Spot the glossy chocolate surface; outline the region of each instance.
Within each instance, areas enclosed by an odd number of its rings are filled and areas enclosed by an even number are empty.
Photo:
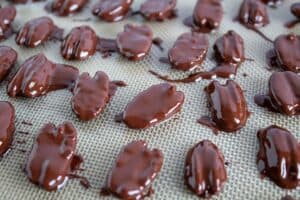
[[[141,5],[140,10],[141,14],[148,20],[153,21],[162,21],[166,19],[174,17],[175,13],[175,9],[177,1],[178,0],[147,0]]]
[[[53,0],[53,1],[50,6],[51,11],[55,13],[60,16],[67,16],[71,14],[73,14],[80,11],[83,7],[87,4],[88,0]]]
[[[98,38],[96,34],[92,28],[88,26],[80,26],[72,29],[70,33],[67,35],[63,41],[61,49],[61,53],[64,58],[68,60],[83,60],[87,59],[95,54],[97,48]]]
[[[238,34],[234,31],[230,30],[225,34],[221,37],[217,39],[213,47],[214,49],[216,59],[221,63],[227,63],[238,64],[244,61],[245,59],[245,51],[243,38]]]
[[[243,92],[241,88],[237,83],[232,80],[228,80],[225,85],[221,85],[219,82],[215,81],[211,82],[205,89],[208,97],[208,101],[211,113],[211,120],[207,120],[207,117],[202,117],[198,122],[206,126],[213,127],[216,134],[217,130],[228,132],[233,132],[238,130],[244,127],[250,114],[249,114],[246,101]]]
[[[16,51],[10,47],[6,46],[0,46],[0,82],[7,76],[11,69],[14,65],[16,63],[17,59],[18,56]]]
[[[77,132],[74,126],[70,122],[66,122],[56,127],[55,125],[50,123],[43,126],[34,142],[31,152],[27,160],[25,167],[25,172],[30,181],[48,191],[60,189],[66,184],[68,180],[68,176],[72,169],[72,162],[75,155],[76,146],[77,140]]]
[[[118,197],[122,199],[129,200],[138,200],[151,195],[153,192],[151,186],[156,177],[160,171],[163,164],[163,155],[161,151],[157,149],[152,150],[147,147],[147,143],[144,141],[138,140],[140,141],[134,141],[126,145],[123,149],[119,154],[115,163],[109,175],[107,183],[107,187],[108,191],[112,193]]]
[[[169,51],[168,55],[170,64],[171,64],[173,68],[180,70],[186,71],[188,70],[192,70],[200,66],[204,60],[205,60],[208,49],[209,43],[207,36],[195,32],[191,33],[187,32],[189,33],[184,33],[181,35],[179,37],[176,41],[173,46]]]
[[[0,157],[9,149],[11,145],[13,140],[13,136],[15,129],[15,110],[12,104],[8,102],[4,101],[0,101]]]
[[[269,93],[265,95],[255,95],[255,103],[260,106],[266,107],[270,110],[275,112],[279,112],[290,116],[292,115],[296,115],[300,114],[300,76],[293,72],[276,72],[271,75],[269,82]]]
[[[300,71],[300,36],[290,33],[292,34],[285,35],[281,35],[276,38],[274,44],[274,50],[276,55],[276,59],[277,65],[285,70],[299,73]]]
[[[80,120],[87,121],[95,118],[102,112],[106,105],[110,100],[110,99],[114,94],[116,90],[117,86],[115,83],[110,81],[108,76],[104,72],[98,71],[93,78],[87,73],[81,74],[76,82],[73,92],[74,95],[71,102],[73,110]]]
[[[206,33],[219,28],[220,25],[223,18],[223,8],[220,0],[198,0],[194,9],[193,17],[195,25],[197,25],[193,28],[198,30],[198,31]]]
[[[124,26],[124,31],[118,34],[117,37],[117,45],[120,53],[124,56],[131,60],[137,61],[142,59],[143,58],[148,54],[150,50],[152,45],[153,35],[152,31],[149,26],[145,25],[138,26],[136,25],[128,24]]]
[[[289,189],[293,189],[300,185],[300,145],[296,138],[288,130],[274,125],[273,125],[259,131],[258,131],[257,135],[259,142],[259,151],[257,155],[257,164],[259,172],[264,176],[266,176],[276,184],[283,188]]]
[[[101,0],[96,4],[94,5],[92,9],[92,13],[100,18],[105,21],[112,22],[119,21],[123,19],[127,14],[130,10],[131,5],[133,1],[134,0]]]
[[[67,88],[69,88],[73,85],[79,74],[78,69],[72,66],[59,64],[54,63],[49,60],[42,54],[38,54],[29,58],[21,65],[19,69],[10,82],[7,89],[7,94],[11,97],[21,96],[30,98],[42,96],[51,91]]]
[[[171,117],[180,111],[184,101],[184,93],[180,91],[176,91],[176,86],[166,83],[159,84],[154,85],[137,95],[132,101],[128,103],[122,115],[122,119],[125,124],[130,128],[137,129],[142,129],[150,127]]]
[[[7,6],[2,8],[1,7],[0,5],[0,41],[6,39],[12,35],[13,34],[13,30],[11,25],[14,20],[16,16],[16,11],[15,7],[11,6]]]
[[[291,12],[295,17],[300,18],[300,3],[295,3],[293,4],[292,4],[291,8]]]
[[[224,157],[222,153],[215,144],[208,140],[203,140],[190,149],[187,154],[185,162],[185,173],[184,175],[186,184],[190,190],[200,197],[204,198],[208,198],[219,193],[222,190],[223,186],[227,180],[227,173],[225,167],[224,161]]]
[[[253,28],[254,27],[258,28],[266,25],[269,24],[269,19],[268,15],[267,8],[261,1],[257,0],[244,0],[240,7],[239,14],[238,18],[240,22],[241,23],[247,27]]]
[[[16,37],[16,42],[18,45],[33,48],[44,43],[50,39],[52,39],[56,33],[54,32],[58,31],[62,31],[55,26],[53,21],[51,18],[47,17],[43,16],[45,17],[41,17],[33,19],[29,21],[21,28]]]

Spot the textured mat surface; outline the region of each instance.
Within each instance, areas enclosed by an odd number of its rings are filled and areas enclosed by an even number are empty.
[[[14,47],[19,53],[19,58],[15,70],[25,59],[42,51],[50,60],[75,65],[82,72],[88,71],[92,76],[98,70],[105,71],[112,80],[123,80],[128,83],[128,87],[119,89],[102,115],[95,120],[87,123],[80,122],[72,111],[70,104],[71,94],[67,91],[53,92],[44,97],[33,99],[18,98],[14,99],[8,97],[6,93],[7,80],[0,85],[0,99],[12,102],[17,112],[17,119],[16,126],[18,131],[29,131],[29,135],[15,133],[15,142],[25,140],[26,144],[15,144],[16,148],[26,150],[26,154],[15,149],[9,152],[0,162],[0,199],[20,200],[25,199],[100,199],[99,190],[104,184],[108,173],[116,157],[122,146],[136,139],[144,139],[148,142],[150,147],[156,147],[162,150],[165,158],[163,168],[153,187],[155,191],[153,199],[198,199],[186,187],[183,181],[184,159],[189,148],[201,140],[206,139],[212,140],[222,151],[226,159],[231,164],[227,167],[228,175],[228,181],[223,191],[216,199],[271,199],[278,200],[287,193],[300,200],[300,189],[288,191],[281,189],[267,179],[261,180],[255,163],[258,144],[256,137],[257,130],[273,124],[279,125],[289,129],[300,140],[300,117],[288,117],[270,112],[255,105],[253,99],[255,94],[266,92],[268,79],[272,72],[265,69],[266,65],[265,53],[273,46],[254,33],[248,30],[232,20],[237,15],[241,0],[226,0],[222,1],[226,13],[220,29],[216,33],[209,35],[210,47],[212,46],[215,40],[230,29],[237,31],[245,40],[247,58],[253,58],[255,62],[246,62],[241,66],[235,79],[244,89],[249,108],[253,112],[246,126],[235,134],[228,134],[222,133],[216,136],[209,129],[196,123],[199,117],[208,113],[206,97],[203,88],[211,81],[203,81],[192,84],[177,84],[178,88],[185,92],[186,100],[181,113],[168,121],[150,129],[139,131],[130,130],[123,124],[114,123],[114,116],[122,111],[126,104],[139,92],[160,81],[148,73],[149,68],[177,79],[185,74],[171,70],[168,65],[158,63],[158,58],[167,54],[167,50],[181,33],[190,30],[181,23],[183,19],[191,14],[196,0],[178,0],[179,18],[161,23],[148,23],[152,28],[155,35],[163,38],[165,50],[163,53],[153,45],[150,55],[141,62],[130,62],[116,54],[104,60],[99,53],[85,62],[65,62],[59,53],[60,43],[50,42],[38,48],[32,49],[21,48],[16,45],[13,37],[2,43]],[[42,125],[48,122],[58,124],[66,121],[72,121],[78,130],[78,142],[77,151],[84,156],[85,160],[84,166],[85,170],[81,174],[90,180],[92,188],[86,191],[76,180],[69,181],[62,191],[49,193],[35,186],[28,181],[22,169],[35,137]],[[111,24],[99,21],[90,14],[90,8],[86,8],[84,12],[69,18],[60,18],[47,14],[43,9],[44,3],[17,6],[18,12],[14,25],[17,29],[28,20],[37,16],[49,15],[61,27],[67,32],[73,27],[83,24],[87,24],[93,27],[99,36],[106,37],[115,37],[117,33],[123,30],[123,25],[129,22],[144,23],[143,19],[138,16],[132,17],[121,22]],[[300,34],[300,25],[292,30],[288,30],[283,27],[284,22],[294,18],[289,11],[289,6],[296,0],[288,0],[277,9],[268,9],[270,16],[271,24],[261,30],[273,40],[277,35],[291,31]],[[216,65],[211,58],[212,48],[209,48],[209,54],[203,66],[206,70],[212,68]],[[93,21],[85,22],[75,22],[71,19],[83,19],[91,16]],[[24,120],[33,123],[33,127],[20,123]],[[139,7],[141,1],[135,0],[134,5],[135,9]]]

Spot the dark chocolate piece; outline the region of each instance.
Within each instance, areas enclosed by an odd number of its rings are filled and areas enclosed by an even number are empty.
[[[198,0],[194,9],[193,17],[195,26],[194,27],[195,30],[206,33],[218,29],[220,25],[223,18],[223,8],[220,0]]]
[[[266,176],[276,184],[280,187],[288,189],[293,189],[300,185],[300,145],[296,138],[287,130],[275,125],[273,125],[258,131],[257,135],[259,142],[259,151],[257,155],[257,163],[258,169],[262,176]]]
[[[43,54],[38,54],[33,56],[28,59],[22,64],[17,72],[9,84],[7,90],[8,95],[11,97],[21,96],[30,98],[42,96],[51,91],[67,88],[70,88],[74,83],[77,78],[79,73],[78,69],[72,66],[53,63],[46,58]]]
[[[180,91],[176,91],[176,86],[166,83],[161,83],[163,84],[154,85],[139,94],[129,103],[127,105],[121,117],[124,122],[129,128],[138,129],[142,129],[150,127],[171,117],[180,111],[184,101],[184,93]]]
[[[273,7],[277,7],[278,5],[282,4],[283,0],[262,0],[260,1],[268,5],[269,6]]]
[[[233,132],[238,130],[244,127],[250,114],[248,110],[246,101],[243,92],[241,88],[237,83],[232,80],[228,80],[225,85],[221,85],[218,81],[212,81],[205,89],[206,94],[207,92],[209,106],[211,111],[211,119],[207,121],[207,117],[203,117],[197,121],[202,124],[210,127],[214,127],[214,132],[217,133],[217,130],[228,132]]]
[[[11,69],[14,65],[16,63],[17,59],[18,56],[16,51],[10,47],[6,46],[0,46],[0,82],[3,81],[6,76],[7,76]]]
[[[234,31],[232,30],[231,30],[218,39],[216,41],[213,47],[214,49],[216,59],[221,63],[226,63],[239,64],[245,61],[245,55],[244,42],[241,36]]]
[[[203,140],[190,149],[187,154],[185,162],[185,182],[189,189],[193,192],[200,197],[204,198],[208,198],[219,193],[222,190],[223,186],[227,180],[227,173],[225,167],[224,161],[224,157],[222,153],[215,144],[208,140]]]
[[[47,17],[43,16],[45,17],[41,17],[33,19],[27,22],[21,29],[18,33],[16,37],[16,42],[18,45],[33,48],[37,46],[42,44],[51,39],[57,39],[58,36],[62,35],[62,30],[55,26],[53,21],[51,18]]]
[[[175,13],[175,9],[177,1],[178,0],[147,0],[141,5],[140,9],[140,13],[148,20],[153,21],[162,21],[166,19],[174,17],[176,15]]]
[[[103,20],[109,22],[113,22],[122,20],[127,14],[130,10],[131,5],[133,1],[134,0],[101,0],[96,4],[94,5],[92,9],[92,13],[96,16],[97,16]]]
[[[143,58],[148,54],[150,50],[152,45],[153,35],[152,31],[149,26],[145,25],[137,26],[138,25],[127,24],[124,28],[124,32],[122,32],[117,35],[117,45],[120,53],[124,56],[131,60],[137,61],[142,59]]]
[[[269,82],[269,93],[266,95],[256,95],[254,99],[256,104],[263,107],[267,107],[270,111],[279,112],[290,116],[295,115],[300,115],[300,76],[293,72],[286,72],[276,72],[271,75]]]
[[[71,14],[73,14],[80,11],[83,7],[87,4],[88,0],[52,0],[54,1],[49,4],[50,8],[49,10],[55,13],[60,16],[67,16]]]
[[[104,72],[98,71],[93,78],[87,73],[81,74],[77,81],[73,90],[74,95],[71,102],[74,113],[75,112],[79,119],[86,121],[91,120],[95,118],[102,112],[106,105],[114,94],[117,86],[115,82],[111,82],[108,77]]]
[[[11,6],[7,6],[2,8],[1,7],[0,5],[0,41],[8,38],[13,34],[13,30],[11,25],[14,20],[16,16],[16,11],[15,7]]]
[[[2,101],[0,101],[0,157],[10,148],[13,140],[13,136],[15,129],[15,110],[13,106],[10,102]]]
[[[97,47],[98,38],[96,34],[92,28],[88,26],[80,26],[72,29],[70,33],[66,36],[62,44],[61,51],[62,56],[66,59],[69,60],[85,60],[94,55],[96,51]]]
[[[269,22],[269,18],[267,10],[267,7],[261,1],[257,0],[244,0],[240,7],[239,14],[237,18],[241,24],[245,26],[245,27],[254,31],[264,38],[266,41],[274,42],[270,39],[260,31],[259,32],[258,28],[266,26]]]
[[[295,17],[300,18],[300,3],[295,3],[293,4],[292,4],[291,8],[291,12]]]
[[[201,34],[194,32],[192,33],[184,33],[181,35],[179,37],[172,47],[169,51],[168,55],[170,64],[171,64],[173,68],[180,70],[186,71],[188,70],[192,70],[200,66],[204,60],[205,60],[208,49],[209,43],[208,38],[203,34]]]
[[[152,188],[151,186],[160,171],[163,164],[163,154],[159,149],[155,149],[151,150],[147,147],[147,142],[139,140],[127,144],[119,154],[115,163],[109,175],[107,183],[107,188],[106,190],[118,197],[125,200],[142,199],[145,197],[150,196],[153,192]]]
[[[74,126],[69,122],[65,122],[57,127],[53,124],[50,123],[43,126],[34,142],[31,152],[27,160],[25,167],[25,172],[31,182],[39,186],[48,191],[60,189],[66,184],[68,180],[68,176],[72,170],[72,162],[75,157],[75,153],[77,140],[77,132]]]
[[[290,33],[292,34],[285,35],[281,35],[276,38],[274,44],[275,58],[274,58],[276,62],[274,64],[278,65],[277,66],[282,68],[287,71],[292,71],[298,73],[300,72],[300,36]]]

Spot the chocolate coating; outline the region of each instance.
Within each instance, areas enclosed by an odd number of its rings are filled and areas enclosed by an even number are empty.
[[[33,19],[27,22],[21,29],[18,33],[16,37],[16,42],[18,45],[33,48],[44,43],[49,40],[56,29],[57,27],[55,26],[53,20],[48,17],[43,16],[45,17],[41,17]]]
[[[245,53],[244,42],[241,36],[234,31],[230,30],[225,34],[221,37],[217,39],[213,47],[214,49],[215,55],[217,59],[220,63],[227,63],[238,64],[245,61]]]
[[[48,191],[60,189],[65,185],[68,180],[68,175],[71,171],[71,164],[75,154],[77,139],[77,132],[74,126],[69,122],[65,122],[57,127],[53,124],[50,123],[43,126],[34,142],[31,152],[27,160],[25,167],[25,172],[30,181]]]
[[[169,60],[173,68],[180,70],[186,71],[188,70],[192,70],[200,66],[204,60],[205,60],[208,49],[209,43],[208,39],[204,34],[200,34],[195,32],[192,33],[188,32],[189,33],[184,33],[178,37],[178,38],[171,49],[170,49],[168,54]]]
[[[291,9],[291,12],[295,17],[300,18],[300,3],[295,3],[293,4],[292,5],[290,9]]]
[[[162,21],[166,19],[170,18],[174,16],[174,10],[176,6],[177,0],[147,0],[141,5],[140,10],[141,14],[148,20],[153,21]]]
[[[257,155],[257,163],[258,169],[261,174],[270,178],[274,183],[283,188],[289,189],[293,189],[300,185],[300,145],[295,137],[288,130],[274,125],[273,125],[259,131],[258,131],[257,135],[259,142],[259,151]]]
[[[115,163],[109,175],[107,183],[107,189],[112,193],[121,199],[130,200],[134,199],[138,200],[150,195],[152,191],[151,185],[160,171],[163,163],[163,155],[161,151],[157,149],[150,150],[147,146],[147,142],[139,140],[141,141],[135,141],[127,144],[119,154]]]
[[[117,86],[112,82],[110,82],[109,78],[104,72],[98,71],[92,79],[87,72],[80,75],[76,82],[75,86],[73,90],[74,95],[71,102],[74,113],[75,112],[79,119],[86,121],[96,118],[103,110],[110,99],[115,92]]]
[[[88,0],[53,0],[53,2],[51,4],[51,11],[56,13],[57,15],[62,16],[66,16],[78,12],[87,4]]]
[[[134,0],[101,0],[96,4],[94,5],[92,9],[92,13],[96,16],[97,16],[103,20],[109,22],[113,22],[122,20],[127,14],[130,10],[131,5],[133,1]]]
[[[212,118],[211,116],[212,121],[207,121],[207,117],[199,119],[199,122],[212,128],[214,131],[219,130],[227,132],[233,132],[238,130],[245,126],[246,123],[249,116],[247,105],[243,92],[241,88],[237,83],[232,80],[228,80],[225,85],[221,85],[219,82],[215,81],[211,82],[205,89],[208,97],[208,102],[210,107]]]
[[[293,72],[276,72],[271,75],[269,82],[269,94],[265,95],[255,95],[255,103],[261,106],[269,108],[269,110],[282,113],[291,116],[300,114],[300,76]]]
[[[11,97],[21,96],[30,98],[42,96],[51,91],[67,88],[71,87],[77,78],[79,73],[77,68],[72,66],[53,63],[46,58],[43,54],[38,54],[27,59],[21,66],[10,82],[7,89],[7,94]]]
[[[85,60],[94,55],[96,51],[97,46],[98,38],[96,34],[92,28],[88,26],[80,26],[72,29],[70,33],[67,35],[63,41],[61,49],[61,53],[64,58],[68,60]]]
[[[6,46],[0,46],[0,82],[7,76],[9,72],[16,62],[18,56],[16,51],[10,47]]]
[[[124,26],[124,31],[118,34],[117,37],[117,45],[120,53],[124,56],[131,60],[137,61],[142,59],[143,58],[148,54],[150,50],[152,45],[153,35],[152,31],[149,26],[145,25],[138,26],[136,25],[128,24]]]
[[[224,161],[224,157],[222,153],[215,144],[208,140],[203,140],[190,149],[187,154],[185,162],[185,182],[189,189],[193,192],[200,197],[207,198],[211,197],[213,195],[218,194],[222,190],[223,186],[227,180],[227,173],[225,167]]]
[[[11,145],[13,140],[13,136],[15,129],[15,110],[13,106],[10,102],[2,101],[0,101],[0,157],[9,149]]]
[[[268,24],[269,24],[269,19],[266,6],[260,1],[258,0],[244,0],[240,7],[238,19],[240,22],[242,24],[249,28],[257,28],[262,27]]]
[[[193,28],[197,29],[201,32],[210,32],[213,30],[218,29],[221,23],[223,16],[223,8],[220,0],[198,0],[194,9],[193,17],[196,27]]]
[[[14,20],[16,16],[16,11],[15,7],[11,6],[5,6],[7,7],[0,8],[0,41],[7,38],[12,35],[13,31],[11,25]]]
[[[142,129],[147,128],[153,126],[158,123],[171,117],[180,111],[184,100],[184,93],[180,91],[176,91],[176,86],[166,83],[160,84],[154,85],[139,94],[129,103],[127,105],[123,113],[122,118],[124,122],[129,128],[138,129]]]
[[[281,35],[276,38],[274,44],[274,48],[276,55],[276,59],[277,65],[284,69],[284,70],[291,71],[299,73],[300,71],[300,35],[289,34],[287,35]]]

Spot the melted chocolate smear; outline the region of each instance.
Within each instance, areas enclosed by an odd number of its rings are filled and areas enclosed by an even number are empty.
[[[50,40],[57,41],[63,41],[64,37],[63,38],[64,29],[60,28],[56,26],[55,25],[53,29],[54,29],[52,33],[51,32]]]
[[[101,187],[100,194],[102,196],[110,196],[111,194],[111,190],[110,192],[109,188],[103,187],[102,189]]]
[[[190,16],[188,17],[183,20],[183,24],[186,26],[192,28],[193,30],[196,25],[195,24],[192,16]]]
[[[300,23],[300,20],[299,19],[295,19],[295,20],[290,21],[284,24],[285,27],[289,29],[293,28],[295,26]]]
[[[25,135],[29,135],[29,132],[21,131],[17,131],[17,133],[24,134]]]
[[[258,29],[254,27],[246,27],[249,29],[255,32],[259,35],[264,39],[269,42],[273,43],[273,40],[271,39]]]
[[[160,57],[159,60],[159,62],[166,64],[171,64],[168,58],[169,57]]]
[[[161,51],[164,51],[164,48],[162,46],[163,40],[161,38],[157,37],[152,40],[152,41],[154,45],[158,47]]]
[[[86,189],[89,189],[91,186],[89,181],[86,177],[75,174],[70,174],[68,175],[70,179],[77,179],[79,180],[81,185]]]
[[[295,200],[292,196],[288,195],[287,195],[283,197],[282,196],[281,200]]]
[[[78,22],[88,22],[92,20],[92,18],[88,17],[89,18],[78,19],[74,19],[71,21]]]
[[[118,50],[117,43],[115,39],[111,39],[99,38],[97,45],[97,51],[99,51],[101,53],[103,58],[107,58],[107,57],[111,56],[111,53],[119,51]]]
[[[114,121],[118,123],[122,123],[123,121],[123,113],[123,112],[116,115],[115,116]]]
[[[123,81],[112,81],[109,83],[112,83],[118,87],[126,87],[127,85],[127,83]]]
[[[232,78],[236,75],[237,69],[239,66],[238,65],[228,64],[221,64],[221,65],[215,68],[210,71],[206,72],[204,71],[193,73],[182,79],[172,79],[167,76],[162,75],[154,71],[150,70],[149,71],[150,73],[160,79],[168,82],[179,83],[188,83],[197,82],[203,79],[211,79],[216,77],[227,78]]]
[[[84,160],[82,156],[77,154],[78,155],[74,155],[72,159],[71,163],[70,167],[71,165],[71,171],[75,171],[80,169],[80,165],[84,162]]]
[[[16,142],[16,143],[21,144],[26,144],[26,141],[24,140],[19,140],[17,141]]]
[[[198,123],[207,127],[212,130],[215,135],[218,135],[219,130],[216,126],[215,122],[212,121],[209,116],[204,116],[197,120]]]
[[[31,126],[34,125],[30,122],[22,121],[21,123],[25,125]]]

